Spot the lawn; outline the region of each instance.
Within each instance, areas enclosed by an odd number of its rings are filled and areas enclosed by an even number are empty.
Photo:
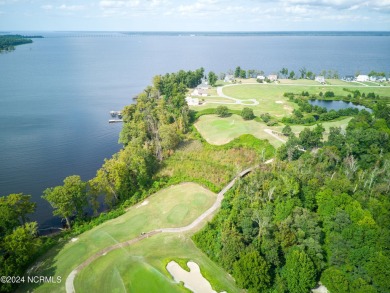
[[[284,84],[293,85],[319,85],[319,82],[315,81],[316,80],[302,79],[293,80],[289,79],[280,79],[279,82],[282,86]]]
[[[230,117],[220,118],[216,115],[202,115],[195,124],[195,125],[198,130],[206,140],[208,143],[216,145],[223,145],[240,136],[244,134],[251,134],[260,139],[268,139],[273,146],[278,147],[284,144],[279,140],[265,132],[264,129],[271,129],[274,127],[269,127],[264,123],[257,122],[253,120],[246,121],[242,119],[242,117],[238,115],[231,115]]]
[[[328,137],[330,127],[340,127],[345,130],[349,122],[352,118],[353,117],[348,117],[343,119],[334,121],[324,122],[321,123],[324,128],[325,128],[324,137],[325,141]],[[299,134],[304,128],[308,127],[312,129],[317,126],[315,125],[310,126],[298,125],[292,125],[291,127],[293,132],[298,136]],[[272,128],[277,131],[281,132],[284,126],[276,126]]]
[[[232,115],[229,117],[221,118],[216,115],[202,115],[195,124],[196,127],[201,134],[210,144],[221,145],[225,144],[237,137],[244,134],[251,134],[260,139],[268,139],[271,144],[276,147],[282,146],[283,142],[266,132],[265,129],[269,129],[281,132],[284,126],[284,125],[269,127],[265,123],[257,122],[252,120],[248,121],[243,120],[239,115]],[[326,138],[330,127],[340,127],[345,129],[348,123],[352,118],[348,117],[341,120],[326,122],[321,123],[325,129],[325,133],[324,137]],[[306,127],[313,128],[316,126],[291,125],[291,127],[293,132],[297,135]],[[280,139],[287,140],[285,136]]]
[[[78,236],[78,240],[74,242],[66,240],[51,250],[38,261],[42,264],[34,271],[34,275],[43,276],[61,276],[63,281],[59,284],[26,284],[17,290],[20,292],[25,292],[29,290],[34,290],[34,292],[65,292],[65,280],[71,271],[84,261],[97,252],[116,243],[125,241],[139,236],[141,232],[146,232],[157,228],[168,227],[175,227],[184,226],[190,223],[211,206],[215,202],[216,195],[210,191],[194,183],[183,183],[183,184],[172,186],[166,189],[162,190],[147,198],[148,204],[144,205],[133,206],[123,215],[115,219],[106,222]],[[116,282],[117,275],[113,270],[104,272],[113,276],[112,282]],[[142,246],[144,250],[145,255],[152,253]],[[98,275],[100,267],[93,268]],[[108,262],[111,254],[107,255],[107,262]],[[81,278],[77,281],[83,282]],[[160,282],[156,278],[155,282]],[[113,257],[117,254],[112,253]],[[143,268],[138,269],[142,272]]]
[[[332,84],[322,85],[317,82],[309,80],[281,80],[281,84],[261,84],[257,83],[253,84],[238,84],[225,86],[223,89],[224,94],[231,97],[245,100],[248,99],[256,99],[260,105],[249,106],[239,105],[227,105],[229,109],[236,110],[242,110],[243,107],[249,107],[253,109],[256,117],[263,113],[269,113],[278,119],[291,114],[294,109],[299,108],[296,104],[291,102],[282,95],[287,92],[298,94],[306,91],[310,94],[319,94],[320,92],[333,91],[336,96],[346,96],[356,90],[366,94],[373,92],[381,97],[385,97],[389,102],[390,98],[390,86],[366,86],[353,83],[348,83],[337,80],[326,80]],[[204,105],[191,107],[196,111],[211,108],[215,108],[220,105],[208,103]]]
[[[239,292],[239,289],[235,286],[234,281],[231,277],[201,252],[190,239],[188,234],[160,234],[142,241],[132,246],[110,252],[106,255],[99,258],[86,268],[81,271],[76,278],[75,283],[76,292],[188,292],[184,287],[173,282],[172,278],[166,269],[166,264],[171,260],[176,260],[180,263],[189,260],[196,262],[200,267],[204,276],[212,283],[214,290],[232,292]],[[114,287],[118,291],[111,291]]]
[[[352,82],[348,82],[338,79],[327,79],[325,80],[327,85],[340,85],[348,87],[349,86],[354,85],[350,83]]]

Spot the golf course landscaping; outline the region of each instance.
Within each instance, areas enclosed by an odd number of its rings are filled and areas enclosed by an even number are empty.
[[[205,138],[208,143],[216,145],[223,145],[244,134],[251,134],[260,139],[266,139],[275,147],[281,146],[288,138],[280,134],[284,126],[267,126],[265,123],[252,120],[244,120],[240,115],[232,115],[225,118],[221,118],[216,115],[202,115],[195,124],[195,126],[201,135]],[[330,127],[340,127],[344,130],[351,118],[350,116],[344,119],[335,121],[323,122],[322,125],[325,129],[325,138],[329,130]],[[315,126],[292,125],[291,128],[295,134],[299,134],[305,127],[314,128]],[[272,131],[279,134],[272,134]]]
[[[31,284],[19,287],[18,292],[25,292],[29,290],[36,292],[65,292],[65,280],[73,269],[89,258],[107,247],[135,238],[144,233],[159,228],[179,227],[188,225],[192,222],[201,214],[213,205],[217,195],[194,183],[184,183],[164,189],[149,197],[142,203],[132,207],[123,215],[107,222],[70,240],[63,241],[61,245],[53,249],[38,262],[31,271],[31,275],[50,276],[61,276],[62,283],[46,283],[39,286]],[[126,284],[126,288],[131,288],[138,292],[137,288],[151,288],[143,292],[150,292],[160,288],[166,288],[165,292],[186,292],[183,286],[175,283],[165,268],[166,264],[172,260],[191,260],[199,264],[204,275],[208,278],[213,287],[231,292],[237,291],[233,280],[220,268],[211,261],[197,248],[189,238],[192,232],[185,232],[176,234],[159,234],[128,247],[114,250],[95,260],[92,266],[88,266],[76,276],[74,285],[77,292],[106,292],[101,288],[117,288],[121,292],[122,284]]]
[[[139,138],[134,136],[144,124],[131,124],[129,120],[122,141],[127,147],[109,161],[105,161],[107,169],[114,162],[120,167],[126,166],[132,172],[124,173],[123,182],[132,177],[137,178],[128,185],[133,188],[138,181],[151,180],[146,186],[151,189],[143,189],[144,187],[134,187],[134,197],[129,205],[121,205],[122,212],[126,206],[126,212],[85,232],[66,235],[28,270],[28,276],[60,277],[61,282],[23,283],[16,292],[189,292],[188,288],[194,288],[179,279],[189,272],[195,272],[208,289],[208,292],[242,292],[242,280],[235,281],[228,272],[237,274],[236,268],[226,269],[218,260],[221,255],[208,258],[210,250],[203,248],[211,245],[216,236],[213,234],[210,241],[201,242],[205,246],[200,248],[194,234],[202,229],[215,229],[207,224],[221,207],[226,210],[227,201],[222,202],[227,191],[231,189],[237,180],[273,161],[283,145],[290,138],[282,133],[286,124],[282,123],[282,118],[295,115],[300,106],[293,96],[308,92],[318,96],[320,92],[333,91],[339,97],[358,89],[362,93],[371,93],[373,90],[379,96],[390,97],[390,86],[375,87],[347,85],[337,81],[330,81],[325,85],[318,85],[315,81],[281,81],[279,84],[253,84],[244,82],[242,84],[226,85],[211,89],[212,96],[205,97],[203,104],[191,107],[196,117],[189,123],[186,131],[183,131],[179,141],[178,132],[183,111],[179,111],[178,128],[173,128],[170,124],[160,133],[164,136],[164,146],[170,146],[152,154],[162,156],[157,168],[152,163],[143,169],[138,169],[147,155],[134,147]],[[321,145],[327,138],[331,127],[340,127],[343,133],[353,116],[348,113],[329,121],[321,121]],[[307,127],[314,131],[316,121],[307,126],[291,122],[290,137],[298,136]],[[94,183],[105,184],[109,195],[113,187],[109,180],[111,174],[103,168],[103,175]],[[241,110],[248,108],[254,110],[249,120],[244,120]],[[223,116],[213,110],[224,103],[228,108]],[[149,168],[156,170],[147,178],[137,176]],[[163,141],[154,131],[142,137],[156,138],[159,143]],[[145,113],[129,107],[126,120],[134,113]],[[269,188],[266,194],[270,202],[276,187]],[[153,120],[147,115],[145,121],[153,126]],[[170,122],[170,111],[162,112]],[[177,278],[167,266],[182,276]],[[153,140],[144,145],[158,146]],[[248,227],[253,230],[253,217]],[[310,154],[310,147],[301,151]],[[142,99],[146,101],[151,98],[145,95]],[[268,121],[262,117],[267,113]],[[199,288],[191,291],[202,292]],[[189,111],[186,103],[183,108]],[[236,267],[242,264],[237,261]]]
[[[207,97],[202,105],[198,106],[192,106],[192,110],[199,111],[217,107],[223,104],[235,113],[242,110],[245,106],[253,110],[254,114],[259,117],[261,114],[268,113],[276,119],[281,120],[282,117],[291,116],[294,109],[298,109],[298,105],[287,98],[284,93],[288,92],[298,94],[305,92],[315,95],[328,91],[332,91],[337,96],[347,96],[347,94],[355,91],[359,91],[363,94],[374,92],[380,96],[390,97],[390,86],[368,86],[332,79],[323,85],[311,80],[282,80],[277,84],[242,83],[225,85],[219,88],[220,98],[220,104],[217,105],[218,97],[214,95],[218,92],[214,89],[210,89],[211,96]],[[233,114],[226,117],[221,117],[213,114],[209,115],[201,115],[194,125],[206,141],[214,145],[223,145],[244,134],[251,134],[257,138],[262,139],[266,139],[276,148],[282,145],[288,138],[280,134],[285,125],[281,122],[273,126],[269,126],[258,119],[254,120],[244,120],[240,115]],[[325,129],[324,138],[326,139],[330,127],[341,127],[344,131],[352,117],[342,117],[338,119],[330,121],[319,121]],[[240,101],[253,99],[258,102],[253,105],[245,105],[238,103],[224,102],[227,96]],[[293,133],[297,135],[306,127],[313,128],[315,125],[308,126],[296,124],[298,125],[290,125]]]
[[[297,94],[307,92],[311,95],[319,95],[320,92],[324,93],[328,91],[334,92],[335,96],[346,96],[358,90],[362,94],[368,95],[368,93],[373,92],[380,96],[390,97],[390,86],[386,85],[380,86],[372,84],[368,85],[357,83],[349,83],[336,79],[327,80],[327,84],[320,84],[316,81],[301,79],[299,80],[280,80],[280,83],[262,84],[254,82],[249,83],[229,84],[222,87],[223,96],[218,96],[213,88],[209,89],[210,95],[204,98],[206,103],[199,106],[191,106],[196,111],[198,111],[210,108],[215,108],[221,105],[216,103],[219,97],[221,103],[225,103],[231,110],[242,110],[243,107],[249,107],[253,109],[255,115],[258,116],[263,113],[267,113],[279,119],[283,117],[291,114],[294,109],[298,109],[298,105],[290,101],[283,93],[290,92]],[[232,101],[227,101],[225,96],[240,100],[244,100],[255,99],[258,103],[251,105],[244,106],[240,104],[232,104]]]

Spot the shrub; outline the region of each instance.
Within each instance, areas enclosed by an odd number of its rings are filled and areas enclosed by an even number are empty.
[[[269,113],[263,113],[265,114],[261,114],[260,116],[262,120],[266,123],[270,121],[268,120],[271,120],[271,117]]]
[[[326,91],[324,95],[324,97],[329,98],[330,97],[334,97],[334,95],[335,97],[334,92],[330,91]]]
[[[243,108],[242,112],[241,110],[241,115],[244,120],[250,120],[254,119],[255,116],[253,112],[253,109],[249,108],[245,107],[247,108]]]
[[[223,105],[216,107],[216,114],[220,117],[227,117],[231,114],[229,114],[229,109],[225,106],[221,106]]]

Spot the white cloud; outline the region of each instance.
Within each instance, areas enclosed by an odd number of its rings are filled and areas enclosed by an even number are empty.
[[[128,1],[122,0],[103,0],[99,2],[99,6],[104,9],[115,9],[122,8],[135,7],[139,5],[141,1],[137,0],[126,0]]]
[[[374,0],[370,1],[366,0],[279,0],[280,4],[281,3],[287,4],[291,6],[294,5],[303,5],[308,7],[312,7],[318,9],[320,7],[337,10],[357,10],[363,7],[367,12],[367,9],[370,10],[390,9],[390,0]]]
[[[187,5],[181,5],[178,7],[178,11],[182,14],[187,15],[192,15],[192,14],[200,12],[204,7],[205,9],[205,5],[199,2],[196,3]]]
[[[79,11],[85,9],[85,6],[81,5],[69,5],[63,4],[59,6],[58,7],[59,10],[70,11]]]
[[[288,13],[295,14],[302,14],[307,15],[309,12],[308,8],[304,6],[300,5],[296,5],[294,6],[287,6],[283,9]]]
[[[48,4],[44,5],[42,5],[41,8],[45,10],[52,10],[53,8],[53,6]]]
[[[165,0],[149,0],[151,8],[152,7],[157,7],[163,5],[169,4],[169,2]]]

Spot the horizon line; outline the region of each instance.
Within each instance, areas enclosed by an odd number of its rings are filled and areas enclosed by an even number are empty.
[[[6,29],[8,30],[0,30],[0,32],[17,32],[22,31],[22,32],[26,31],[37,32],[41,31],[44,32],[143,32],[166,33],[184,33],[189,32],[212,33],[271,33],[300,32],[381,32],[390,33],[390,30],[263,30],[265,31],[253,30],[248,31],[242,30],[81,30],[83,29],[77,30],[30,30],[32,29],[23,30],[17,29],[19,30]]]

